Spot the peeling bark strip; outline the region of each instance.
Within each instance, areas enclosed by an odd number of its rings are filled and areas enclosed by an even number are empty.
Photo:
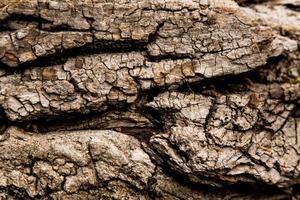
[[[0,199],[9,199],[186,199],[300,199],[300,50],[300,5],[297,1],[283,0],[270,1],[170,0],[121,0],[117,1],[89,0],[5,0],[0,3]]]

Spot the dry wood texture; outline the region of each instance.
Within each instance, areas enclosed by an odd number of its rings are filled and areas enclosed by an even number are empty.
[[[300,2],[296,0],[255,1],[243,0],[139,0],[1,0],[0,6],[0,199],[178,199],[300,199]]]

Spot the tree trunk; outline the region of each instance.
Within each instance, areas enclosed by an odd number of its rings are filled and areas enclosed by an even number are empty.
[[[295,0],[258,1],[242,0],[163,0],[3,0],[0,6],[0,199],[192,199],[300,199],[300,51],[298,47],[300,40],[300,3]]]

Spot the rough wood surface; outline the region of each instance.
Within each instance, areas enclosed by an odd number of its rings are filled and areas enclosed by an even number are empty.
[[[162,0],[5,0],[0,3],[0,199],[195,199],[300,199],[300,11],[300,2],[296,0],[255,1],[245,0]]]

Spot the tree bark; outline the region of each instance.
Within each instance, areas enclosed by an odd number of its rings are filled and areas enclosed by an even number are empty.
[[[300,57],[300,2],[292,0],[261,1],[179,0],[75,0],[3,0],[0,4],[0,199],[186,199],[300,199]]]

